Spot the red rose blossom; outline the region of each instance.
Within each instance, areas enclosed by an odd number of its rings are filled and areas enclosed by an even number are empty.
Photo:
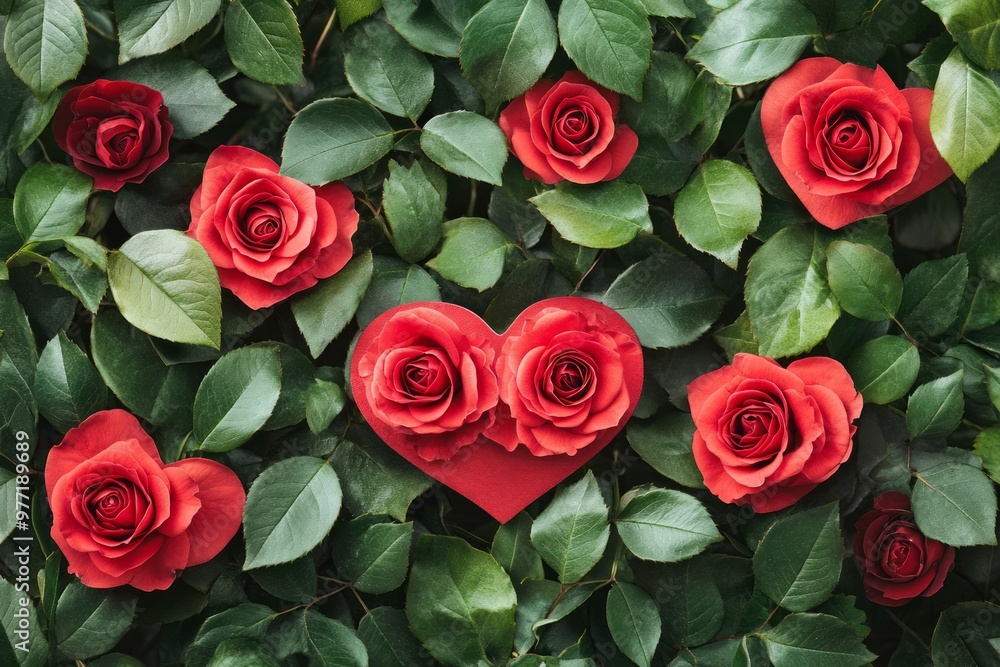
[[[639,345],[622,332],[609,329],[597,317],[561,308],[549,307],[521,321],[519,330],[509,330],[498,364],[499,397],[505,405],[503,419],[486,435],[511,451],[522,443],[536,456],[563,454],[573,455],[596,440],[600,434],[619,425],[630,406],[630,395],[625,382],[624,357]]]
[[[863,574],[863,583],[868,599],[884,606],[900,606],[918,596],[929,597],[940,590],[955,561],[955,549],[936,540],[926,537],[915,524],[910,507],[910,500],[905,494],[895,491],[885,491],[875,498],[875,508],[861,517],[856,524],[853,543],[856,562]]]
[[[425,461],[448,460],[462,447],[472,444],[493,421],[498,397],[497,382],[493,367],[495,351],[482,336],[465,334],[450,317],[431,308],[416,307],[402,310],[391,317],[359,362],[358,369],[368,401],[375,416],[407,436],[406,440]]]
[[[239,529],[246,494],[236,474],[220,463],[200,458],[189,458],[164,466],[155,444],[133,415],[118,409],[98,412],[67,433],[62,442],[50,451],[45,467],[45,484],[53,516],[51,535],[69,564],[69,572],[77,575],[84,585],[93,588],[108,588],[127,584],[144,591],[168,589],[182,569],[209,561],[222,550]]]
[[[340,181],[315,188],[292,178],[279,175],[278,165],[264,155],[245,147],[221,146],[209,156],[201,183],[190,203],[192,221],[187,233],[203,245],[217,268],[222,287],[230,290],[251,309],[268,307],[333,275],[347,264],[353,253],[351,237],[357,229],[359,218],[351,191]]]
[[[834,230],[910,201],[946,180],[953,172],[934,146],[928,125],[933,92],[919,87],[899,90],[881,67],[873,70],[825,57],[803,59],[772,82],[761,103],[761,126],[771,157],[794,192],[818,222]]]
[[[565,74],[557,83],[543,78],[526,93],[512,101],[500,115],[499,124],[507,137],[512,151],[523,163],[525,176],[549,184],[567,180],[574,183],[586,184],[615,179],[624,171],[635,153],[638,145],[637,135],[627,125],[616,125],[619,103],[619,95],[589,81],[580,72],[572,71]]]
[[[62,99],[54,115],[53,127],[56,143],[71,156],[76,169],[94,178],[94,188],[116,192],[127,183],[140,183],[168,159],[168,144],[173,131],[161,93],[144,85],[130,82],[99,79],[90,84],[74,87]]]
[[[793,362],[785,369],[769,358],[742,353],[736,355],[732,364],[698,377],[687,386],[688,398],[696,428],[693,443],[693,454],[708,489],[725,503],[750,504],[756,512],[776,511],[790,506],[834,473],[849,457],[856,428],[852,423],[860,414],[863,401],[846,370],[838,361],[824,357],[810,357]]]

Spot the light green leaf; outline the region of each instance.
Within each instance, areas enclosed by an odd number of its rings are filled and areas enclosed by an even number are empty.
[[[333,0],[337,10],[341,29],[345,30],[354,23],[373,14],[382,8],[382,0]]]
[[[22,176],[14,195],[14,221],[25,244],[66,238],[75,235],[84,224],[87,203],[93,183],[92,179],[70,167],[39,162],[35,164]]]
[[[421,115],[429,102],[434,89],[434,71],[424,56],[408,44],[399,34],[383,21],[376,18],[357,25],[348,31],[345,43],[344,65],[348,82],[359,96],[389,114],[409,118],[414,121]]]
[[[545,562],[557,572],[561,583],[570,584],[578,581],[597,564],[604,552],[610,535],[608,519],[608,509],[592,472],[588,471],[580,481],[559,490],[551,503],[535,520],[531,530],[531,542]]]
[[[916,478],[912,495],[913,514],[918,527],[928,537],[956,547],[997,544],[996,527],[997,503],[993,484],[981,469],[955,461],[946,461],[927,469],[914,472]]]
[[[995,426],[979,433],[975,438],[973,451],[982,460],[984,468],[992,480],[1000,482],[1000,427]]]
[[[675,562],[689,558],[701,552],[711,544],[722,539],[709,513],[697,499],[679,491],[648,487],[639,487],[622,496],[620,510],[614,521],[619,535],[627,548],[639,558],[660,562]]]
[[[616,643],[625,655],[640,667],[650,667],[661,632],[661,623],[655,602],[639,587],[629,583],[616,583],[608,593],[606,612],[608,627]]]
[[[465,287],[475,289],[481,292],[493,286],[502,275],[506,250],[514,245],[493,223],[481,218],[460,218],[445,223],[442,228],[443,232],[443,239],[440,252],[433,258],[427,262],[427,267],[435,270],[443,277]]]
[[[996,0],[922,0],[924,4],[940,16],[948,30],[967,56],[987,69],[1000,69],[1000,3]]]
[[[859,318],[874,321],[882,321],[895,315],[902,298],[903,281],[891,258],[868,245],[839,240],[832,243],[827,249],[827,270],[830,287],[844,311]]]
[[[372,280],[373,264],[371,252],[367,251],[354,258],[342,269],[333,276],[320,282],[317,286],[291,302],[291,309],[296,322],[305,339],[312,357],[316,359],[336,336],[340,334],[354,316]]]
[[[648,200],[639,185],[616,181],[585,186],[566,183],[529,199],[565,240],[580,245],[593,248],[615,248],[626,244],[640,232],[649,233],[653,232],[648,210]]]
[[[76,77],[84,63],[87,52],[87,38],[83,14],[74,0],[17,0],[13,5],[6,24],[3,47],[10,67],[31,89],[39,100],[44,100],[61,84]]]
[[[457,111],[436,116],[424,125],[420,138],[420,147],[428,157],[445,169],[457,175],[497,185],[502,185],[502,170],[508,156],[507,140],[502,131],[493,121],[469,111]]]
[[[210,0],[114,0],[114,7],[118,25],[120,47],[118,63],[123,64],[132,59],[164,52],[179,44],[203,27],[218,13],[219,6]]]
[[[278,85],[299,85],[304,83],[303,68],[303,44],[295,14],[285,0],[231,0],[227,7],[224,26],[226,47],[233,64],[246,76],[261,82]]]

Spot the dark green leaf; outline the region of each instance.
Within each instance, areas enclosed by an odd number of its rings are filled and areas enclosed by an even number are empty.
[[[490,553],[508,573],[515,584],[529,578],[542,578],[544,574],[541,558],[530,542],[532,519],[527,513],[521,512],[505,524],[500,526],[493,540]]]
[[[791,611],[807,611],[827,599],[839,582],[844,549],[840,532],[839,507],[835,503],[798,513],[777,522],[765,533],[754,555],[753,568],[758,588],[776,603]]]
[[[508,156],[507,138],[496,124],[484,117],[469,111],[457,111],[436,116],[424,125],[420,138],[420,147],[428,157],[445,169],[458,175],[498,185],[502,184],[502,170]]]
[[[660,605],[659,615],[662,623],[664,639],[675,645],[693,646],[705,643],[716,635],[722,627],[725,617],[725,610],[720,590],[711,572],[708,561],[696,558],[667,566],[659,566],[654,570],[639,569],[638,581]]]
[[[40,100],[44,100],[61,84],[76,77],[84,62],[87,52],[87,38],[83,14],[74,0],[16,0],[7,19],[3,43],[5,53],[11,68],[31,89]]]
[[[932,381],[918,387],[909,398],[906,413],[907,427],[912,437],[944,437],[951,434],[960,424],[964,412],[963,373],[961,369],[952,374]]]
[[[697,499],[679,491],[648,487],[640,487],[622,495],[621,507],[614,521],[619,535],[627,548],[639,558],[661,562],[673,562],[683,560],[702,552],[709,545],[722,539],[709,513]]]
[[[757,342],[752,330],[748,314],[744,310],[733,323],[717,330],[713,334],[713,338],[726,353],[731,360],[739,351],[757,355],[759,351]]]
[[[914,345],[901,337],[888,335],[868,341],[855,350],[847,360],[846,367],[853,379],[855,386],[868,403],[886,404],[904,396],[916,379],[920,364],[919,353]]]
[[[216,648],[208,667],[278,667],[277,661],[257,642],[251,639],[241,638],[232,638],[224,641]]]
[[[0,506],[6,508],[0,515],[0,543],[4,542],[13,532],[16,526],[17,486],[15,474],[5,469],[0,469]],[[539,573],[541,569],[541,564],[539,560]]]
[[[59,431],[64,432],[76,426],[90,415],[107,407],[107,388],[94,366],[83,352],[61,332],[49,341],[39,358],[34,384],[34,393],[39,403],[40,412]]]
[[[518,599],[516,614],[515,651],[522,653],[528,651],[537,643],[546,627],[558,622],[583,605],[590,597],[599,584],[589,583],[572,586],[564,586],[555,581],[540,579],[528,579],[519,583],[516,588]]]
[[[592,472],[588,471],[580,481],[559,490],[550,504],[536,519],[531,530],[531,541],[543,560],[558,573],[560,582],[566,584],[577,582],[595,566],[604,553],[609,537],[608,509]]]
[[[630,659],[641,667],[650,667],[660,637],[661,627],[658,611],[655,603],[640,587],[627,583],[618,583],[609,590],[606,611],[607,623],[615,642]]]
[[[9,643],[21,667],[45,667],[50,665],[50,649],[45,633],[39,623],[39,614],[28,594],[16,589],[14,584],[0,578],[0,623],[6,636],[0,638],[0,644]],[[20,623],[23,617],[27,627]],[[22,613],[20,618],[16,616],[18,612]]]
[[[120,44],[119,63],[124,63],[132,59],[164,52],[178,45],[208,23],[217,14],[219,7],[214,2],[203,0],[114,0],[114,9],[117,20]]]
[[[70,657],[82,660],[108,652],[115,646],[130,626],[136,609],[137,596],[125,590],[104,591],[88,588],[77,582],[73,582],[64,590],[59,599],[56,615],[55,635],[59,650]]]
[[[357,634],[367,647],[370,663],[374,667],[412,667],[434,663],[433,661],[410,631],[405,614],[400,610],[389,607],[374,608],[359,621]]]
[[[962,248],[967,256],[970,268],[974,275],[996,282],[1000,282],[1000,268],[996,261],[996,248],[1000,241],[1000,189],[995,187],[1000,169],[1000,157],[994,157],[970,178],[966,188],[967,202],[961,240]]]
[[[52,278],[58,285],[73,294],[91,314],[96,312],[108,288],[108,279],[104,270],[88,261],[83,260],[63,250],[59,250],[52,253],[48,258],[47,264]]]
[[[508,576],[492,557],[474,549],[462,539],[424,534],[417,543],[406,598],[406,611],[411,629],[432,654],[444,664],[460,666],[483,663],[495,664],[509,657],[514,637],[516,596]]]
[[[244,74],[253,79],[266,83],[278,85],[298,85],[303,83],[303,44],[294,12],[285,0],[232,0],[228,5],[225,16],[225,38],[227,50],[234,65]]]
[[[440,252],[426,263],[427,267],[435,270],[443,277],[465,287],[476,289],[481,292],[493,286],[502,276],[506,251],[514,245],[497,227],[487,220],[480,218],[460,218],[445,223],[442,228],[443,238]]]
[[[368,667],[368,656],[365,646],[352,630],[342,623],[330,619],[310,609],[304,615],[304,626],[308,652],[317,667]]]
[[[91,178],[70,167],[41,163],[37,163],[23,175],[15,192],[13,209],[15,223],[25,244],[43,241],[58,240],[73,236],[84,225],[87,202],[93,182]]]
[[[966,602],[947,609],[940,616],[930,641],[931,655],[935,667],[944,667],[950,665],[966,667],[985,667],[996,663],[999,656],[997,638],[1000,631],[995,617],[1000,610],[995,604],[987,602]]]
[[[410,0],[384,0],[383,3],[389,23],[412,45],[421,51],[451,58],[458,58],[461,38],[466,25],[471,18],[489,0],[429,0],[419,3],[414,3]]]
[[[645,9],[639,0],[566,0],[560,5],[558,20],[560,40],[567,53],[585,75],[596,83],[636,99],[641,99],[643,83],[650,61],[652,37]]]
[[[140,185],[128,184],[116,194],[114,212],[130,235],[158,229],[173,229],[185,232],[191,221],[189,203],[193,193],[201,183],[205,165],[168,162],[154,172]]]
[[[337,475],[327,462],[313,457],[293,457],[271,465],[254,482],[249,491],[244,512],[244,532],[246,539],[246,558],[243,568],[247,570],[291,561],[309,552],[329,533],[340,511],[342,495]]]
[[[647,12],[652,15],[664,17],[693,17],[694,13],[686,4],[684,0],[641,0]]]
[[[357,25],[348,32],[345,44],[344,63],[347,78],[351,86],[359,96],[389,114],[409,118],[414,121],[421,115],[429,102],[434,88],[434,71],[424,56],[412,47],[394,30],[382,20],[373,19]]]
[[[628,243],[640,232],[652,233],[652,225],[649,215],[647,198],[639,186],[618,181],[589,185],[565,184],[556,189],[546,191],[530,199],[564,239],[576,244],[593,248],[616,248]]]
[[[187,664],[191,667],[207,667],[216,649],[223,641],[233,638],[246,638],[261,641],[275,615],[271,609],[260,604],[241,604],[209,617],[201,626],[187,652]]]
[[[774,627],[764,632],[760,636],[771,662],[777,667],[860,667],[874,660],[876,656],[868,651],[850,625],[834,617],[823,614],[790,614]]]
[[[626,98],[621,100],[622,118],[640,137],[640,152],[644,143],[657,142],[663,144],[670,144],[691,133],[698,124],[705,109],[704,95],[698,96],[695,87],[696,74],[692,66],[674,53],[654,51],[649,71],[644,82],[642,103]]]
[[[967,283],[970,268],[964,253],[950,257],[922,262],[905,276],[902,299],[898,313],[898,319],[908,332],[919,339],[935,337],[945,332],[954,323]]]
[[[441,224],[445,209],[445,199],[427,176],[418,160],[408,170],[394,161],[389,161],[389,176],[383,183],[383,206],[389,239],[399,256],[410,263],[420,261],[436,247],[441,238]]]
[[[306,399],[306,417],[309,428],[314,433],[320,433],[327,429],[340,413],[346,405],[346,397],[343,390],[338,385],[328,381],[316,378],[310,386]]]
[[[7,180],[9,156],[18,155],[25,151],[46,128],[60,100],[61,95],[51,95],[42,103],[38,102],[29,88],[17,78],[4,61],[0,58],[0,89],[4,90],[4,94],[0,100],[0,184]],[[12,249],[8,255],[13,253]]]
[[[827,249],[827,270],[830,288],[843,309],[852,315],[866,320],[881,321],[894,316],[902,298],[903,281],[891,258],[868,245],[846,241],[834,241]]]
[[[694,460],[691,445],[695,428],[689,413],[665,413],[650,421],[630,420],[626,430],[628,441],[637,454],[659,473],[685,486],[696,488],[704,488],[703,477]]]
[[[409,553],[413,530],[413,523],[398,524],[384,521],[377,516],[363,515],[338,528],[333,540],[333,558],[339,572],[361,592],[377,594],[384,593],[397,589],[404,581],[409,563]]]
[[[393,144],[392,129],[381,114],[366,102],[347,98],[319,100],[302,109],[293,120],[286,134],[282,152],[282,173],[312,185],[321,185],[358,172],[376,162],[389,152]]]
[[[927,536],[953,546],[996,545],[996,522],[997,508],[996,497],[992,482],[980,469],[955,461],[947,461],[917,472],[912,497],[913,514],[919,528]]]
[[[373,261],[373,273],[371,283],[357,309],[357,319],[360,326],[365,327],[380,314],[398,305],[419,301],[441,301],[440,290],[432,277],[420,266],[408,264],[400,259],[386,256],[374,256]]]
[[[354,316],[372,281],[373,269],[372,255],[369,251],[355,257],[342,269],[333,276],[323,281],[305,294],[291,302],[291,310],[313,357],[317,358],[325,349],[344,329]]]

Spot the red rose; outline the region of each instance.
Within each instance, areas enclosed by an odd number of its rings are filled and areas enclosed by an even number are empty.
[[[619,95],[591,82],[577,71],[567,72],[558,82],[542,79],[526,93],[512,101],[500,115],[499,124],[510,142],[512,152],[523,162],[525,177],[549,184],[564,181],[586,184],[615,179],[624,171],[637,149],[638,137],[628,126],[615,124],[619,106]]]
[[[359,216],[354,207],[354,196],[343,183],[337,182],[314,188],[297,180],[279,175],[278,165],[264,155],[245,147],[221,146],[210,155],[205,168],[202,183],[193,195],[190,206],[192,221],[187,233],[203,245],[217,268],[222,287],[229,289],[250,308],[257,309],[268,307],[333,275],[349,261],[353,252],[351,237],[357,228]]]
[[[496,377],[492,369],[495,351],[482,336],[465,334],[450,317],[430,308],[416,307],[401,311],[391,317],[359,362],[358,369],[368,401],[375,416],[395,428],[425,461],[448,460],[461,448],[473,443],[483,431],[493,423],[498,394]]]
[[[164,466],[153,440],[144,432],[137,419],[123,410],[109,410],[96,413],[66,434],[62,442],[50,451],[45,467],[45,484],[54,519],[51,535],[68,562],[69,570],[90,588],[108,588],[127,584],[144,591],[161,590],[169,587],[181,569],[209,561],[222,550],[239,529],[246,494],[237,476],[224,465],[203,458],[189,458]]]
[[[573,455],[596,440],[602,432],[617,427],[630,407],[630,394],[625,382],[625,357],[639,348],[635,341],[620,331],[611,330],[595,316],[551,306],[521,321],[519,330],[509,330],[498,365],[499,396],[511,413],[486,435],[511,451],[523,443],[536,456],[563,454]]]
[[[750,504],[756,512],[772,512],[788,507],[829,477],[847,460],[852,450],[853,422],[860,414],[863,400],[843,366],[831,358],[813,357],[793,362],[786,370],[771,359],[743,353],[736,355],[732,364],[701,376],[687,385],[688,399],[697,429],[693,440],[693,454],[708,489],[726,503]]]
[[[916,198],[944,181],[952,172],[935,147],[928,126],[933,91],[914,87],[900,91],[880,66],[875,71],[822,56],[800,61],[770,84],[761,105],[762,128],[769,152],[788,184],[819,223],[833,229],[882,212]]]
[[[53,127],[56,141],[60,148],[70,155],[76,168],[94,178],[94,188],[116,192],[127,183],[140,183],[168,159],[168,144],[173,131],[161,93],[144,85],[130,82],[99,79],[90,84],[72,88],[61,101],[55,113]]]
[[[940,590],[955,561],[955,548],[924,536],[914,522],[909,499],[905,494],[895,491],[886,491],[875,498],[875,509],[862,516],[857,522],[853,542],[856,561],[863,574],[863,581],[867,596],[872,601],[885,606],[899,606],[918,596],[929,597]]]

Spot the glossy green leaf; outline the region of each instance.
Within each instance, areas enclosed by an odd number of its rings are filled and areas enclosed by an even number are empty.
[[[308,653],[317,667],[367,667],[368,663],[367,650],[354,631],[342,623],[328,618],[315,611],[309,610],[305,612],[303,622]]]
[[[659,604],[659,614],[662,625],[663,640],[675,645],[697,646],[713,638],[722,628],[725,618],[725,608],[720,590],[712,573],[712,563],[702,558],[692,558],[679,563],[640,570],[636,583],[645,588]]]
[[[107,591],[88,588],[77,582],[73,582],[60,594],[56,615],[55,635],[59,650],[71,658],[84,659],[108,652],[116,645],[131,625],[137,604],[137,596],[127,590],[117,590]]]
[[[49,341],[40,355],[34,382],[34,393],[38,401],[41,414],[59,431],[64,432],[76,426],[92,414],[107,407],[108,390],[89,358],[61,332]]]
[[[376,607],[369,612],[359,621],[357,633],[367,648],[371,664],[387,667],[410,667],[427,664],[433,662],[410,630],[404,612],[390,607]]]
[[[674,217],[679,232],[690,245],[717,258],[734,270],[737,266],[741,247],[745,238],[756,230],[761,218],[761,195],[751,171],[728,160],[711,160],[701,165],[699,170],[677,196],[674,208]]]
[[[524,93],[541,78],[553,57],[558,43],[556,25],[549,8],[544,0],[492,0],[469,21],[463,35],[460,52],[460,62],[466,78],[479,90],[489,108],[493,108]]]
[[[663,17],[693,17],[694,13],[684,0],[641,0],[644,6],[649,14]]]
[[[288,562],[302,556],[310,551],[329,533],[340,511],[342,494],[338,477],[328,462],[313,457],[301,456],[280,461],[270,466],[254,481],[249,491],[243,517],[246,542],[246,559],[243,566],[245,570]]]
[[[215,267],[201,243],[180,232],[172,230],[156,230],[142,233],[132,237],[117,250],[110,253],[108,261],[108,275],[112,293],[123,316],[133,325],[149,334],[176,342],[220,347],[221,333],[221,292]]]
[[[466,25],[474,14],[486,4],[489,0],[433,0],[416,4],[409,0],[383,0],[387,20],[412,46],[424,52],[451,58],[458,58],[460,49],[460,41]]]
[[[750,324],[758,340],[760,354],[775,358],[792,356],[807,352],[825,338],[841,312],[827,281],[826,266],[826,234],[816,226],[797,225],[782,230],[770,238],[754,255],[749,264],[745,289],[747,308]]]
[[[490,553],[508,573],[515,585],[528,578],[542,578],[544,574],[541,558],[530,542],[532,519],[527,513],[521,512],[512,519],[499,527],[493,540]]]
[[[912,343],[898,336],[887,335],[868,341],[856,349],[847,360],[846,367],[851,375],[857,389],[868,403],[887,404],[905,395],[916,379],[920,365],[919,351]]]
[[[679,491],[648,487],[640,487],[622,495],[621,507],[614,521],[619,535],[627,548],[635,555],[642,559],[663,562],[673,562],[683,560],[701,552],[711,544],[722,539],[709,513],[697,499]]]
[[[873,661],[877,657],[866,649],[861,639],[849,624],[832,616],[821,614],[790,614],[775,626],[759,634],[770,661],[777,667],[860,667]]]
[[[968,262],[964,253],[941,259],[922,262],[907,274],[904,280],[902,300],[898,312],[898,319],[908,332],[919,339],[935,337],[945,332],[955,321],[967,283],[969,272]]]
[[[384,521],[377,516],[363,515],[354,519],[336,530],[333,542],[333,558],[339,572],[361,592],[377,594],[384,593],[397,589],[404,581],[409,564],[409,553],[413,530],[413,523],[400,524]]]
[[[859,318],[874,321],[881,321],[894,316],[902,299],[903,281],[891,258],[878,250],[864,244],[838,240],[830,244],[827,250],[827,271],[830,287],[844,311]]]
[[[321,185],[356,173],[376,162],[389,152],[393,144],[392,128],[375,108],[363,101],[346,98],[318,100],[302,109],[295,117],[287,131],[282,151],[281,173],[313,185]]]
[[[227,50],[234,65],[246,76],[261,82],[278,85],[298,85],[303,83],[303,44],[295,14],[285,0],[232,0],[226,9],[224,30]]]
[[[465,287],[476,289],[481,292],[493,286],[501,277],[507,250],[513,246],[509,239],[492,223],[482,218],[461,218],[444,223],[442,228],[443,236],[440,252],[427,263],[427,267],[436,271],[443,277]]]
[[[640,587],[627,583],[616,583],[608,593],[606,612],[606,617],[609,629],[615,642],[628,657],[640,667],[650,667],[660,637],[661,625],[657,607],[654,601]]]
[[[475,549],[462,539],[435,535],[423,535],[417,543],[406,596],[406,613],[411,629],[437,660],[458,667],[473,664],[495,664],[509,657],[514,637],[516,596],[508,576],[491,556]]]
[[[441,301],[440,290],[432,277],[420,266],[408,264],[397,258],[376,255],[373,259],[373,272],[372,281],[357,311],[357,318],[360,326],[366,326],[381,313],[401,304],[419,301]]]
[[[316,377],[308,391],[306,399],[306,417],[308,426],[313,433],[320,433],[327,429],[345,407],[347,400],[343,390],[336,384]]]
[[[87,203],[93,183],[91,178],[68,166],[38,163],[26,172],[19,182],[14,195],[14,221],[25,244],[37,242],[63,239],[75,235],[84,224]]]
[[[216,649],[207,667],[278,667],[278,663],[259,642],[245,638],[233,638],[224,640]]]
[[[420,136],[420,147],[429,158],[445,169],[457,175],[497,185],[502,185],[502,170],[508,156],[507,140],[500,128],[491,120],[469,111],[457,111],[436,116],[425,123]]]
[[[114,0],[114,9],[117,20],[120,46],[119,63],[124,63],[132,59],[164,52],[179,44],[203,27],[217,14],[219,7],[214,2],[202,0]]]
[[[355,257],[342,269],[331,277],[322,281],[315,287],[291,302],[291,310],[300,331],[305,339],[313,358],[317,358],[334,339],[340,334],[353,318],[372,281],[373,265],[371,252],[365,252]]]
[[[202,624],[187,651],[185,663],[191,667],[206,667],[211,660],[218,646],[224,641],[235,638],[246,638],[260,641],[276,615],[265,605],[244,603],[212,615]]]
[[[410,45],[392,28],[382,20],[374,19],[359,24],[348,31],[345,43],[344,64],[348,81],[358,95],[383,111],[396,116],[407,117],[414,121],[421,115],[429,102],[434,89],[434,71],[424,56]]]
[[[628,243],[640,232],[648,233],[652,232],[647,200],[640,186],[619,181],[588,185],[565,184],[556,189],[548,190],[534,197],[530,200],[565,240],[587,247],[596,248],[616,248]]]
[[[650,63],[652,37],[645,9],[640,0],[565,0],[560,6],[558,16],[559,39],[567,53],[586,76],[596,83],[636,99],[641,99],[643,82]]]
[[[926,536],[954,546],[997,545],[996,528],[997,503],[993,484],[983,471],[975,467],[956,461],[947,461],[914,473],[915,481],[912,496],[913,515],[919,528]]]
[[[194,434],[203,450],[213,452],[229,451],[243,444],[264,425],[278,401],[282,382],[281,366],[276,347],[245,347],[227,353],[212,367],[199,387],[194,404]]]
[[[961,369],[954,373],[919,386],[908,399],[906,417],[907,427],[911,436],[932,438],[949,436],[959,425],[963,416],[965,404],[963,390],[963,373]]]
[[[987,69],[1000,69],[1000,4],[994,0],[924,0],[923,4],[939,15],[950,33],[968,57]]]
[[[338,13],[338,17],[341,28],[345,30],[354,23],[373,14],[382,8],[382,0],[335,0],[335,5]]]
[[[695,488],[704,488],[703,477],[694,460],[691,445],[695,430],[694,424],[689,413],[664,413],[651,420],[629,420],[626,429],[627,438],[633,449],[645,461],[659,473],[685,486]]]
[[[595,566],[604,553],[610,534],[608,519],[608,509],[592,471],[588,471],[581,480],[558,491],[552,501],[534,521],[531,531],[531,542],[544,561],[555,570],[561,583],[568,584],[577,582]]]
[[[108,278],[104,270],[63,250],[58,250],[49,255],[46,265],[55,283],[75,296],[89,312],[96,313],[108,289]]]
[[[387,225],[387,234],[397,254],[407,262],[417,262],[426,257],[437,245],[441,237],[441,225],[445,210],[445,198],[428,176],[426,171],[418,160],[408,169],[393,161],[389,161],[389,178],[384,180],[382,205]]]
[[[753,557],[753,570],[759,589],[776,603],[790,611],[808,611],[828,598],[839,582],[844,551],[840,530],[839,506],[835,503],[794,514],[773,524],[764,535]]]
[[[44,100],[61,84],[76,77],[84,63],[87,52],[87,36],[82,12],[74,0],[16,0],[7,19],[3,43],[5,54],[12,70],[24,81],[40,100]]]

